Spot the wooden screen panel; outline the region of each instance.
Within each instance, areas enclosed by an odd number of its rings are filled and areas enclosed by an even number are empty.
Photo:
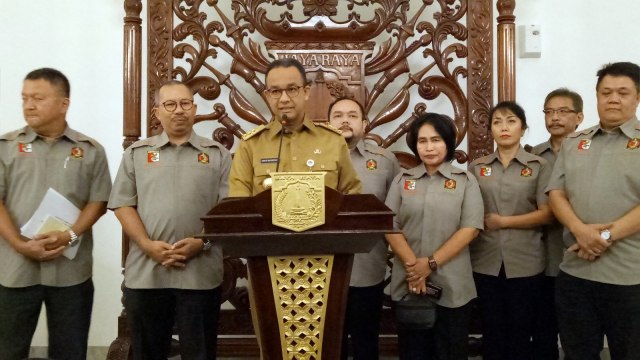
[[[217,0],[147,0],[147,114],[151,113],[154,92],[167,80],[176,79],[186,82],[198,97],[212,103],[208,111],[198,115],[197,121],[217,121],[220,125],[212,136],[229,148],[250,127],[265,123],[271,116],[259,111],[264,100],[263,74],[273,57],[298,57],[308,70],[316,103],[326,105],[339,96],[350,96],[362,102],[371,120],[366,136],[385,148],[402,139],[412,121],[429,107],[432,101],[446,99],[452,110],[449,114],[458,129],[458,144],[467,139],[467,152],[457,150],[456,157],[460,163],[491,153],[493,144],[488,127],[488,111],[493,102],[493,13],[491,0],[379,0],[363,1],[313,0],[291,1],[230,0],[233,14],[223,12]],[[123,131],[125,147],[140,138],[141,129],[141,0],[124,0],[124,118]],[[501,100],[515,97],[515,70],[513,30],[515,0],[498,0],[499,44],[498,92]],[[224,296],[239,310],[222,316],[220,335],[252,333],[245,288],[235,286],[237,279],[246,277],[246,267],[237,259],[225,259]],[[228,355],[257,355],[257,349],[241,337],[231,337],[221,343],[220,350]],[[119,319],[119,335],[108,358],[120,358],[128,349],[124,313]],[[152,117],[146,117],[147,135],[161,132],[160,123]],[[417,161],[410,155],[403,153],[397,156],[407,168]],[[376,8],[373,16],[366,20],[358,15],[365,7]],[[422,53],[424,60],[417,63],[408,60],[412,55]],[[389,135],[384,137],[375,132],[383,124]],[[359,54],[356,61],[353,57],[335,58],[335,54]],[[224,87],[228,92],[227,105],[220,103]],[[316,121],[324,120],[321,110],[311,114]],[[123,264],[128,251],[126,237],[123,241]],[[222,54],[232,60],[224,62],[219,60]],[[399,85],[394,83],[398,78],[405,81]]]

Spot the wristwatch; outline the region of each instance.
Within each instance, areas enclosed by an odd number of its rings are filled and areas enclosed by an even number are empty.
[[[612,243],[611,235],[610,230],[606,229],[600,232],[600,235],[602,239],[609,243]]]
[[[208,239],[202,239],[203,241],[203,246],[202,251],[205,252],[209,250],[212,246],[212,244],[210,240]]]
[[[79,238],[75,232],[71,229],[69,229],[68,231],[70,238],[70,239],[67,245],[69,247],[73,247],[79,244]]]
[[[433,256],[428,256],[428,265],[430,269],[432,272],[437,271],[438,267],[438,265],[436,261]]]

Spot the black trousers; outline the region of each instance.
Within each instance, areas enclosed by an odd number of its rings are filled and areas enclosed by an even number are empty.
[[[606,334],[611,360],[635,360],[640,359],[640,285],[625,286],[601,283],[578,278],[565,273],[561,272],[556,281],[556,302],[561,343],[565,356],[565,360],[600,360],[599,354],[603,347],[603,339]]]
[[[558,339],[558,329],[555,306],[555,282],[556,278],[551,276],[544,276],[538,304],[537,303],[535,328],[532,340],[532,344],[535,360],[559,360]]]
[[[530,277],[511,278],[507,279],[503,267],[498,276],[493,276],[474,273],[474,278],[478,294],[478,303],[480,308],[483,338],[483,360],[532,360],[533,352],[531,341],[535,322],[535,311],[544,276],[543,274]]]
[[[341,359],[347,359],[348,349],[348,336],[350,335],[353,348],[353,360],[374,360],[379,358],[378,347],[378,341],[380,326],[381,312],[383,304],[384,288],[384,281],[376,285],[368,287],[349,287],[342,347]]]
[[[89,279],[83,283],[67,287],[55,287],[39,285],[20,288],[9,288],[0,286],[0,359],[7,360],[28,359],[31,341],[37,325],[43,302],[46,308],[48,335],[48,358],[59,360],[86,360],[88,334],[90,325],[94,291],[93,282]]]
[[[429,330],[402,330],[398,331],[399,360],[468,360],[468,339],[471,315],[471,304],[469,303],[461,307],[455,308],[449,308],[438,306],[436,312],[436,322],[433,328]]]
[[[221,287],[210,290],[154,289],[136,289],[124,288],[124,300],[128,322],[132,332],[132,341],[133,359],[138,360],[166,360],[170,346],[174,321],[177,327],[180,343],[180,355],[183,360],[208,360],[216,358],[217,338],[217,324],[220,307]]]

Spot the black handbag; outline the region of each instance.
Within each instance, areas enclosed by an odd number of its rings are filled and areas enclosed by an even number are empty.
[[[395,312],[398,330],[427,330],[433,328],[436,320],[436,311],[437,305],[432,299],[425,295],[413,294],[407,294],[401,298],[401,300],[395,303]]]

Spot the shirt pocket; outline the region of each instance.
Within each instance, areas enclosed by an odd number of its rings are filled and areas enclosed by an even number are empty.
[[[334,188],[336,188],[339,182],[339,177],[337,163],[336,161],[320,162],[319,160],[311,169],[312,172],[325,172],[325,176],[324,181],[325,181],[325,185]]]

